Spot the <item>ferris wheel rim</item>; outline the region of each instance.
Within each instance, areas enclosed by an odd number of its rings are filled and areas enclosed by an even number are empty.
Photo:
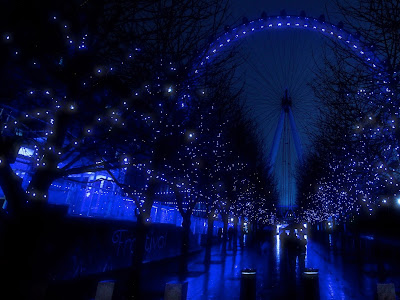
[[[203,69],[207,64],[211,63],[213,58],[219,54],[225,46],[229,46],[242,39],[254,33],[270,30],[277,30],[288,28],[293,28],[299,30],[307,30],[318,33],[331,39],[337,41],[341,44],[350,48],[361,58],[365,58],[365,62],[373,69],[378,69],[378,66],[382,68],[382,64],[371,48],[361,41],[361,37],[351,34],[350,32],[331,23],[319,20],[317,18],[292,15],[286,16],[270,16],[266,18],[260,18],[241,24],[222,34],[208,44],[206,48],[196,59],[190,74],[195,78],[201,75]]]

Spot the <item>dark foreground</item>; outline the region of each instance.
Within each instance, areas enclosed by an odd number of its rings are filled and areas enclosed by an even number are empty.
[[[257,292],[257,299],[305,299],[304,283],[302,275],[305,268],[319,268],[319,291],[320,299],[376,299],[376,289],[377,283],[394,283],[398,299],[400,288],[400,247],[396,242],[376,240],[366,236],[356,239],[348,237],[324,234],[309,240],[306,253],[302,255],[287,250],[277,236],[260,243],[256,243],[251,247],[240,247],[239,243],[236,249],[229,243],[224,252],[221,245],[212,246],[210,258],[205,260],[205,251],[198,252],[189,258],[188,271],[183,274],[179,273],[179,259],[175,259],[146,265],[142,278],[142,299],[163,299],[166,282],[182,280],[188,282],[188,299],[196,300],[215,299],[240,299],[240,284],[241,270],[245,268],[255,268],[257,272],[256,288]],[[127,277],[127,271],[121,271],[110,274],[68,282],[51,287],[47,299],[91,299],[95,297],[96,284],[98,280],[109,279],[117,280],[114,299],[123,299],[125,281]]]

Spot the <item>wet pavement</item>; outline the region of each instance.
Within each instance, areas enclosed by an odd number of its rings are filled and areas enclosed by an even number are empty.
[[[304,299],[304,283],[302,275],[305,268],[317,268],[319,272],[319,285],[320,299],[375,299],[377,282],[387,283],[394,282],[398,292],[400,287],[400,265],[396,257],[391,256],[376,258],[377,251],[373,243],[356,245],[352,239],[345,241],[326,235],[324,239],[314,240],[309,240],[305,255],[298,255],[287,251],[277,236],[257,247],[238,247],[236,251],[229,244],[225,254],[220,245],[212,248],[211,255],[209,263],[205,263],[204,251],[191,257],[188,268],[188,273],[182,278],[171,268],[167,267],[159,268],[156,273],[152,273],[151,280],[147,280],[144,287],[147,291],[146,299],[162,299],[165,282],[184,280],[188,282],[188,299],[193,300],[218,299],[240,299],[240,284],[241,270],[245,268],[255,268],[257,272],[257,299]]]
[[[315,268],[319,270],[319,300],[338,299],[376,299],[376,289],[377,283],[394,283],[397,293],[396,299],[400,299],[400,243],[389,240],[381,240],[366,236],[360,238],[341,235],[324,233],[309,239],[305,254],[301,255],[286,248],[278,236],[274,236],[264,242],[254,243],[258,246],[240,247],[239,242],[236,249],[229,243],[224,252],[221,244],[213,246],[207,260],[204,250],[190,256],[188,264],[188,272],[183,274],[179,272],[180,258],[145,264],[141,278],[143,295],[140,299],[153,300],[160,300],[164,298],[165,285],[169,282],[182,280],[188,282],[187,300],[240,299],[241,271],[245,268],[256,268],[256,285],[257,299],[275,299],[279,300],[296,299],[312,299],[306,292],[304,286],[303,271],[307,268]],[[124,299],[128,270],[122,270],[117,272],[74,281],[55,286],[47,299],[94,299],[97,281],[108,279],[116,280],[116,288],[113,299]]]

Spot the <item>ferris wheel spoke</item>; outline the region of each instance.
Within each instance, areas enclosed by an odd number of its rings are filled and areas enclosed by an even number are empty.
[[[313,91],[309,84],[313,80],[315,67],[315,58],[321,50],[321,40],[317,38],[313,34],[306,31],[285,29],[282,28],[272,32],[262,32],[258,34],[249,36],[244,44],[245,63],[241,66],[245,80],[244,92],[247,97],[246,105],[248,113],[248,117],[253,119],[258,126],[257,134],[265,152],[265,158],[267,163],[274,142],[280,116],[284,111],[284,118],[281,138],[274,147],[278,147],[273,173],[277,182],[282,204],[287,207],[293,207],[296,194],[296,167],[303,148],[305,152],[310,145],[311,138],[318,129],[316,124],[319,114],[318,103],[315,101]],[[291,117],[286,109],[288,105],[290,107]],[[299,139],[306,148],[299,146]]]

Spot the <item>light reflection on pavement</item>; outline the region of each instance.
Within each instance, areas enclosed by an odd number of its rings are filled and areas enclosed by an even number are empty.
[[[307,247],[307,254],[299,256],[289,254],[281,245],[280,241],[277,236],[273,241],[264,245],[264,252],[256,249],[246,248],[242,251],[239,246],[236,252],[228,245],[225,256],[221,251],[220,247],[214,246],[212,250],[211,260],[209,264],[204,264],[204,256],[200,255],[191,261],[189,268],[189,275],[186,279],[188,283],[188,299],[193,300],[218,299],[240,299],[240,280],[241,270],[245,268],[255,268],[257,272],[257,299],[302,299],[302,273],[305,267],[319,268],[320,299],[374,299],[377,280],[376,272],[365,272],[371,269],[376,269],[375,264],[368,264],[356,254],[348,255],[340,251],[334,251],[331,237],[325,244],[310,240]],[[398,283],[399,275],[391,280]]]

